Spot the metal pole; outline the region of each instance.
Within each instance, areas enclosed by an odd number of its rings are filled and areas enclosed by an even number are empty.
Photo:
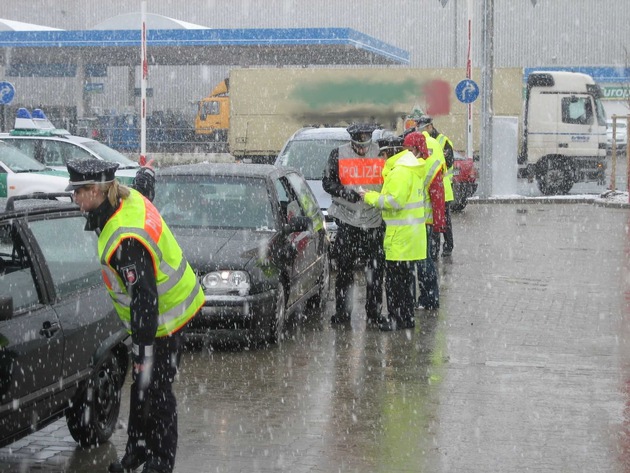
[[[141,89],[141,119],[140,142],[140,157],[139,162],[142,166],[147,163],[146,154],[146,95],[148,76],[148,68],[146,38],[147,33],[146,22],[146,0],[142,0],[141,5],[141,66],[142,70]]]
[[[626,132],[626,151],[625,156],[626,154],[627,180],[628,201],[630,204],[630,151],[628,147],[628,144],[629,140]],[[626,117],[626,130],[629,123],[630,125],[630,115],[629,113]]]
[[[489,197],[492,193],[492,122],[493,108],[492,99],[493,77],[493,30],[494,0],[483,0],[482,44],[483,58],[481,67],[482,79],[481,95],[482,97],[481,120],[480,176],[480,197]]]
[[[616,170],[617,154],[616,137],[616,133],[617,115],[613,114],[611,118],[612,118],[612,138],[611,161],[611,173],[610,184],[609,189],[614,192],[616,189]]]
[[[472,77],[472,30],[473,0],[467,0],[467,48],[466,71],[466,78],[470,80]],[[467,105],[467,144],[466,149],[468,157],[472,158],[474,153],[473,146],[473,137],[472,102]]]

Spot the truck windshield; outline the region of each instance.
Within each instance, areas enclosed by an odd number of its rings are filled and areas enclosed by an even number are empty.
[[[600,98],[596,97],[595,96],[596,113],[598,125],[606,126],[606,113],[604,107]]]

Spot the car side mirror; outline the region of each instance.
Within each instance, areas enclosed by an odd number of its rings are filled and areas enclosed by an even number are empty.
[[[13,300],[12,296],[0,296],[0,321],[7,320],[11,319],[13,315]]]
[[[283,226],[283,234],[289,234],[299,232],[308,231],[312,225],[312,221],[311,218],[302,216],[295,216],[290,219],[289,223]]]

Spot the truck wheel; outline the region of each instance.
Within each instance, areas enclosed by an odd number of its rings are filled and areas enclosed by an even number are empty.
[[[568,164],[561,160],[557,160],[546,163],[546,170],[536,176],[539,189],[545,195],[567,194],[573,186],[574,182],[574,178],[572,170]]]
[[[110,438],[114,431],[120,410],[121,398],[121,390],[124,379],[120,363],[116,355],[110,352],[105,360],[89,380],[80,386],[72,405],[66,411],[66,419],[69,430],[73,438],[82,447],[96,446],[104,443]]]

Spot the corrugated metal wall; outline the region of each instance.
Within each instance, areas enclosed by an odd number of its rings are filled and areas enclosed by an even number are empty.
[[[357,0],[353,1],[331,0],[149,0],[147,11],[214,28],[349,27],[409,51],[411,56],[411,67],[464,67],[466,56],[466,0],[449,0],[444,8],[439,0]],[[530,0],[495,0],[494,51],[495,67],[529,67],[563,65],[629,65],[630,60],[622,46],[630,47],[630,9],[627,1],[607,0],[538,0],[535,8]],[[140,10],[140,0],[109,0],[105,2],[89,0],[4,0],[0,15],[8,19],[68,29],[88,29],[107,18]],[[156,92],[151,105],[161,109],[179,108],[193,111],[191,103],[208,93],[229,71],[226,67],[191,66],[182,68],[152,67],[150,73],[150,85]],[[112,70],[106,80],[107,94],[92,96],[92,105],[103,108],[120,108],[127,98],[119,96],[126,86],[127,76],[125,71]],[[482,0],[473,0],[473,63],[479,65],[481,56]],[[49,95],[48,90],[26,80],[21,87],[45,103]],[[75,87],[76,83],[63,85],[60,100]]]
[[[465,53],[467,2],[463,0],[449,0],[445,8],[439,0],[358,0],[352,1],[330,0],[190,0],[149,0],[147,11],[214,28],[349,27],[410,51],[413,67],[436,67],[463,66]],[[535,8],[530,0],[495,0],[495,60],[498,67],[531,67],[556,64],[579,65],[606,65],[623,64],[625,60],[623,47],[630,44],[630,6],[627,1],[609,0],[538,0]],[[90,0],[4,0],[0,15],[4,18],[68,29],[88,29],[106,18],[139,10],[140,0],[109,0],[105,2]],[[480,59],[481,0],[474,0],[474,17],[475,58]]]

